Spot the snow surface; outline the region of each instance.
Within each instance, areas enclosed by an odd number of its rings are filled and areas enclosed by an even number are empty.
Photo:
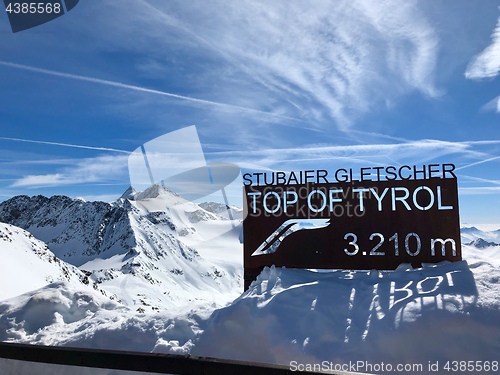
[[[324,271],[266,268],[246,292],[242,294],[242,247],[239,241],[240,230],[237,226],[215,238],[204,239],[211,227],[227,224],[228,220],[217,216],[218,207],[212,206],[212,213],[197,205],[178,202],[173,210],[158,209],[162,199],[177,199],[159,192],[139,201],[121,199],[120,221],[113,223],[121,232],[105,236],[116,243],[117,234],[132,247],[121,253],[118,249],[72,257],[88,260],[77,268],[59,259],[40,241],[24,230],[8,224],[0,224],[0,282],[0,340],[8,342],[185,354],[285,364],[295,361],[302,363],[369,361],[373,363],[426,363],[430,361],[465,360],[500,361],[500,264],[499,225],[487,229],[468,226],[462,229],[462,262],[427,265],[420,269],[412,269],[403,265],[395,271]],[[45,216],[53,225],[51,235],[57,235],[55,228],[62,223]],[[80,202],[81,208],[87,213],[87,202]],[[47,233],[50,229],[38,226],[40,233]],[[6,213],[16,209],[11,202]],[[106,213],[113,210],[107,206],[101,206]],[[103,250],[112,248],[103,242]],[[36,228],[34,221],[25,222]]]
[[[59,260],[48,248],[46,244],[35,238],[29,233],[19,228],[4,223],[0,223],[0,256],[2,260],[0,263],[0,301],[6,299],[17,296],[31,290],[39,288],[56,281],[65,281],[71,284],[82,285],[84,286],[89,284],[88,277],[77,268]]]
[[[500,303],[498,297],[499,267],[479,257],[475,262],[442,263],[415,270],[401,268],[393,272],[364,271],[345,271],[317,272],[305,270],[266,268],[249,290],[227,307],[216,311],[193,349],[191,354],[245,360],[287,364],[294,360],[300,363],[321,363],[326,360],[337,364],[360,361],[394,363],[425,363],[438,360],[443,363],[447,360],[497,360],[500,352]]]

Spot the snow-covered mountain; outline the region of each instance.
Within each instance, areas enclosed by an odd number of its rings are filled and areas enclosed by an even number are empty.
[[[57,257],[74,265],[79,266],[88,260],[97,257],[108,256],[132,249],[136,244],[128,215],[128,211],[125,205],[110,204],[102,202],[88,202],[63,196],[54,196],[50,198],[39,195],[34,197],[22,196],[17,196],[0,204],[0,222],[8,223],[27,230],[37,238],[45,242]]]
[[[500,245],[500,229],[492,230],[494,231],[482,230],[474,226],[462,226],[461,231],[462,243],[469,244],[474,246],[479,247],[491,246]]]
[[[205,204],[211,212],[194,203],[189,202],[165,188],[156,185],[143,192],[128,191],[114,203],[91,202],[60,196],[48,198],[41,196],[17,196],[0,204],[0,221],[25,229],[44,242],[57,258],[80,268],[91,282],[95,282],[112,295],[116,294],[122,302],[140,311],[157,311],[167,307],[190,308],[195,304],[214,304],[220,306],[235,298],[234,285],[242,287],[241,266],[241,245],[238,240],[240,225],[239,220],[230,221],[219,204]],[[232,208],[233,217],[241,217],[241,210]],[[213,243],[218,243],[220,247],[213,249]],[[207,245],[206,239],[213,240]]]

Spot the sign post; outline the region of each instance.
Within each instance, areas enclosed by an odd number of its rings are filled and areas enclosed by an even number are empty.
[[[279,267],[321,269],[393,270],[403,263],[410,263],[414,268],[426,263],[461,260],[461,246],[459,224],[457,183],[453,164],[432,164],[424,167],[376,167],[377,174],[369,173],[368,168],[361,168],[360,179],[354,179],[352,170],[337,170],[332,178],[326,170],[293,172],[288,176],[283,172],[275,172],[273,178],[259,174],[257,182],[251,174],[244,175],[245,183],[244,190],[246,217],[244,221],[244,254],[245,290],[265,266],[275,265]]]

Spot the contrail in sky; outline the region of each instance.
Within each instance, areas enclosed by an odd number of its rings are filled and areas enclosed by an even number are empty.
[[[0,65],[40,73],[61,77],[84,81],[96,83],[115,87],[165,96],[207,105],[216,106],[228,109],[244,111],[245,112],[264,115],[291,120],[298,120],[295,118],[289,117],[249,108],[223,103],[217,102],[185,96],[166,92],[123,83],[96,78],[66,73],[29,66],[0,60]]]
[[[132,152],[112,148],[100,147],[88,146],[71,144],[54,142],[42,141],[16,138],[4,137],[0,137],[0,140],[6,140],[24,142],[42,144],[59,146],[77,148],[94,150],[105,151],[109,151],[129,154]]]
[[[496,156],[494,157],[493,157],[480,161],[470,164],[460,167],[456,168],[456,170],[460,170],[466,168],[481,164],[492,161],[500,159],[500,156]]]

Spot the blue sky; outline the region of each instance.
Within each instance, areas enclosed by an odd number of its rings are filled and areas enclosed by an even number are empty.
[[[19,194],[65,195],[110,201],[119,196],[130,185],[126,161],[130,152],[153,138],[190,125],[196,125],[206,158],[212,162],[231,162],[246,170],[282,170],[438,163],[454,163],[457,167],[462,223],[500,223],[500,1],[326,1],[304,2],[226,1],[82,0],[71,12],[46,24],[13,35],[5,13],[0,14],[0,78],[2,94],[0,105],[0,201]]]

